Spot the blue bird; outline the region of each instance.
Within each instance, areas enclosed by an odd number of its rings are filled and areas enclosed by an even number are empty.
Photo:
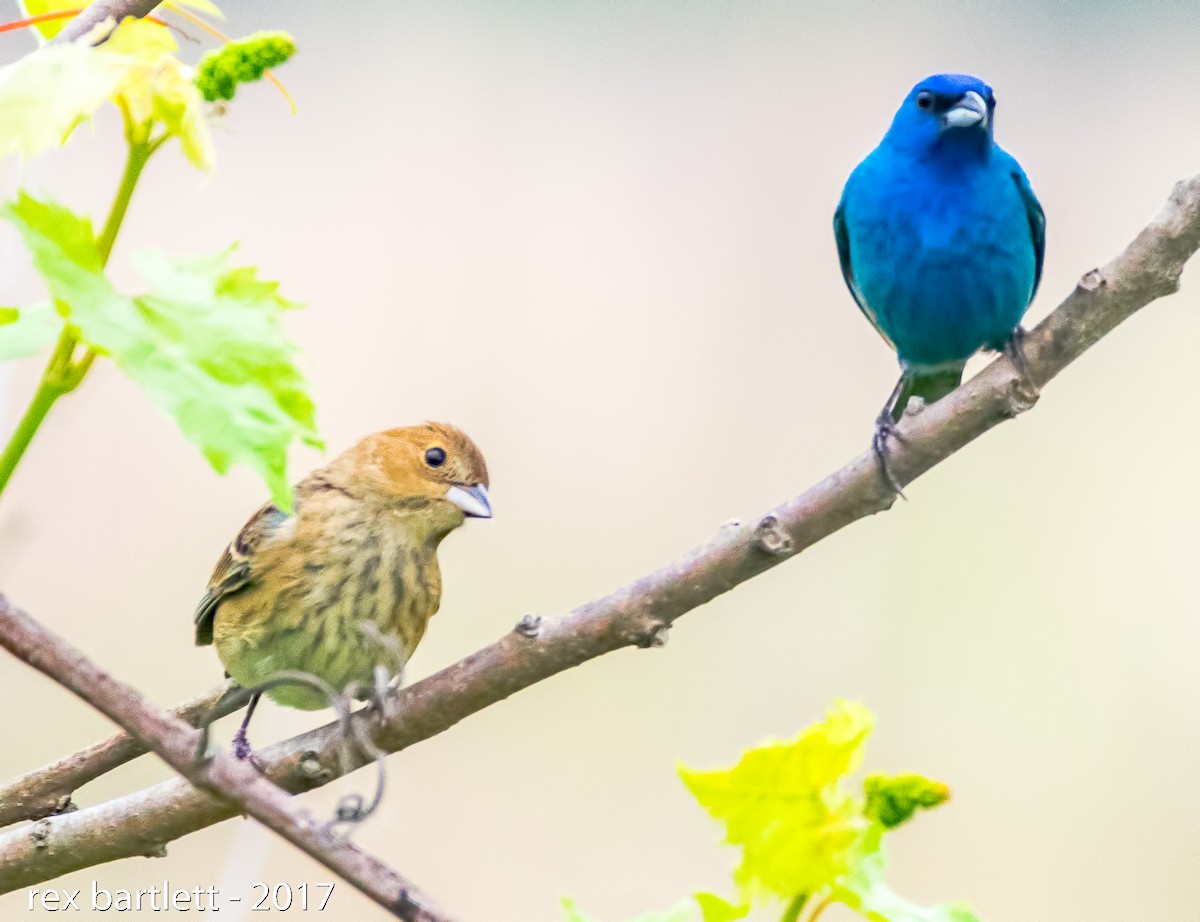
[[[901,377],[878,418],[872,445],[886,480],[900,492],[887,466],[886,445],[911,396],[933,403],[959,386],[966,361],[979,350],[1005,350],[1024,375],[1021,321],[1037,289],[1042,273],[1045,236],[1045,215],[1019,163],[993,141],[995,100],[991,87],[975,76],[945,73],[922,80],[909,92],[880,144],[852,171],[833,220],[843,278],[860,309],[898,355]]]

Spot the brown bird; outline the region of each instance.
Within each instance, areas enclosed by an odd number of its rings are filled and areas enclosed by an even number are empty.
[[[352,685],[360,692],[371,687],[378,665],[395,675],[415,650],[440,603],[441,579],[436,553],[440,542],[469,517],[491,518],[487,467],[481,452],[465,434],[451,425],[432,423],[372,434],[295,485],[290,514],[268,503],[253,516],[220,558],[194,616],[196,644],[214,644],[229,676],[246,688],[260,688],[282,671],[310,673],[342,692]],[[310,710],[331,706],[327,695],[313,687],[291,683],[269,687],[265,692],[284,706]],[[233,743],[240,759],[251,754],[245,731],[261,693],[254,696]]]

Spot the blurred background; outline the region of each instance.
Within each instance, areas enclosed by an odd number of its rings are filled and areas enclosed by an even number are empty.
[[[488,455],[497,518],[470,524],[443,545],[444,603],[408,673],[413,681],[497,638],[527,612],[554,616],[621,585],[706,539],[728,518],[751,516],[804,489],[867,447],[873,419],[895,379],[894,359],[844,291],[829,223],[847,173],[876,143],[911,84],[936,70],[976,71],[997,88],[997,139],[1021,159],[1048,214],[1048,256],[1033,323],[1142,228],[1178,179],[1200,170],[1200,8],[1196,4],[740,2],[305,3],[225,0],[230,35],[280,27],[296,34],[302,52],[279,73],[300,107],[296,118],[270,85],[246,87],[216,126],[217,170],[199,175],[174,152],[156,158],[136,195],[111,267],[121,285],[138,289],[128,254],[145,246],[196,255],[242,240],[240,256],[308,305],[289,325],[303,349],[331,453],[373,430],[437,418],[463,426]],[[879,716],[866,768],[929,773],[953,786],[953,802],[892,837],[893,884],[926,902],[966,897],[986,919],[1200,919],[1200,624],[1196,588],[1198,486],[1195,344],[1200,337],[1200,268],[1190,269],[1181,294],[1152,305],[1049,386],[1035,411],[989,434],[907,489],[910,501],[851,528],[680,621],[663,650],[619,652],[543,683],[392,759],[386,808],[355,836],[465,920],[553,922],[563,893],[611,922],[726,884],[734,855],[676,778],[675,761],[715,768],[762,739],[792,735],[840,696],[862,698]],[[83,389],[56,407],[0,505],[0,587],[17,603],[164,707],[195,696],[222,676],[214,651],[192,646],[191,614],[217,555],[266,494],[246,469],[222,480],[110,363],[100,363]],[[233,820],[171,844],[166,860],[128,860],[69,875],[58,886],[150,887],[328,880],[328,873],[253,824]],[[108,722],[23,665],[0,661],[0,776],[27,771],[109,734]],[[122,165],[118,123],[110,112],[58,153],[0,167],[5,197],[21,183],[98,216],[106,209]],[[20,304],[42,294],[8,226],[0,228],[0,302]],[[5,436],[35,387],[42,359],[0,367],[0,418]],[[169,776],[147,757],[76,795],[87,806]],[[261,746],[327,719],[264,705],[251,736]],[[341,885],[321,919],[375,918],[379,910]],[[305,799],[320,814],[373,779],[363,772]],[[25,54],[33,42],[18,33],[0,37],[0,62]],[[0,897],[0,918],[25,918],[26,895]],[[297,450],[295,477],[322,459]]]

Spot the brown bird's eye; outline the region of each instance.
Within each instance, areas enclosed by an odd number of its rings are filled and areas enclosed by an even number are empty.
[[[929,110],[933,104],[933,95],[927,91],[921,91],[916,98],[916,105],[922,110]]]
[[[425,462],[431,467],[436,468],[442,466],[446,460],[446,453],[442,448],[438,447],[428,449],[425,453]]]

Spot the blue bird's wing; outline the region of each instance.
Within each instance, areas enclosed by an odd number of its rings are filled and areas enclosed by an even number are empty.
[[[861,311],[884,340],[891,348],[895,349],[894,344],[882,329],[876,317],[856,283],[854,276],[851,257],[849,236],[845,216],[845,196],[844,194],[835,212],[833,224],[841,269],[845,283]],[[1040,273],[1040,256],[1039,258],[1039,275]]]
[[[1041,280],[1044,260],[1046,223],[1043,209],[1035,195],[1023,170],[1014,162],[1014,170],[1011,174],[1025,207],[1035,254],[1035,272],[1033,288],[1031,292],[1030,299],[1036,294]]]

